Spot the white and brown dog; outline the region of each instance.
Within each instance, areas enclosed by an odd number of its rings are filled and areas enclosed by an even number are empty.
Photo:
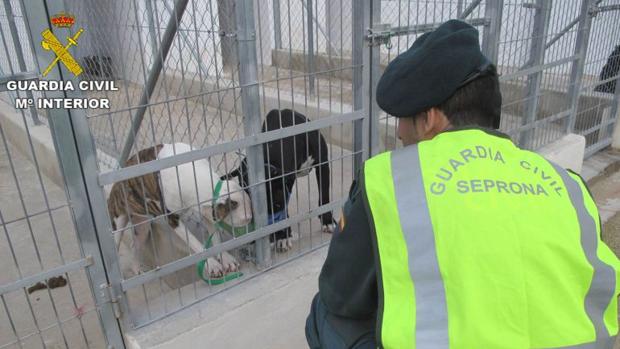
[[[193,235],[187,231],[181,219],[182,215],[200,203],[198,211],[207,225],[207,229],[212,235],[212,243],[216,244],[221,241],[214,223],[221,221],[231,226],[246,226],[252,221],[252,214],[250,198],[237,182],[230,180],[222,182],[220,194],[214,201],[213,189],[220,177],[212,168],[210,163],[206,158],[115,183],[112,187],[108,199],[108,209],[114,229],[124,229],[129,223],[133,228],[131,243],[133,252],[132,271],[136,274],[143,270],[141,263],[143,254],[150,236],[152,217],[165,216],[169,225],[192,251],[201,251],[204,245]],[[126,161],[126,167],[187,152],[193,150],[188,144],[182,143],[157,145],[140,151]],[[225,252],[216,258],[208,258],[207,269],[210,277],[220,277],[229,272],[237,271],[240,265],[230,253]],[[121,232],[116,240],[119,245]]]

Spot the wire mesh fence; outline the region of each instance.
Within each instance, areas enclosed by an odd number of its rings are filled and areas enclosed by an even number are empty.
[[[84,175],[91,209],[109,283],[123,294],[117,299],[125,328],[144,326],[249,279],[262,272],[327,244],[361,160],[378,151],[399,147],[396,119],[378,110],[373,96],[381,71],[394,57],[408,49],[416,38],[451,18],[461,18],[479,29],[482,49],[497,63],[503,96],[501,129],[526,148],[539,149],[571,131],[587,136],[587,155],[609,144],[617,116],[619,89],[610,89],[618,79],[617,59],[618,1],[430,1],[272,0],[266,1],[188,0],[66,1],[63,8],[76,17],[76,25],[61,35],[73,36],[80,28],[85,29],[73,54],[85,70],[76,80],[113,80],[116,91],[86,91],[86,97],[110,99],[110,109],[71,110],[71,137],[75,138]],[[79,335],[65,333],[62,329],[81,330],[84,343],[96,346],[98,324],[79,326],[68,325],[102,311],[70,297],[64,302],[78,311],[71,319],[53,313],[55,337],[70,348]],[[18,303],[4,304],[6,325],[0,328],[5,347],[27,347],[27,339],[45,343],[46,323],[30,323],[35,335],[23,334],[13,309]],[[23,11],[24,1],[11,1],[27,70],[41,71],[37,34],[29,31]],[[0,12],[0,21],[4,55],[0,55],[0,75],[13,75],[21,71],[7,12]],[[16,219],[0,210],[7,240],[2,247],[12,246],[10,230]],[[25,288],[1,294],[4,299],[14,293],[26,301],[20,309],[33,313]],[[76,250],[58,263],[66,265],[89,256]],[[40,214],[73,209],[65,199],[60,208],[46,207]],[[81,278],[71,271],[64,276],[75,286]],[[26,273],[7,276],[8,283],[25,279]],[[16,184],[7,187],[20,195],[26,190]],[[67,132],[50,123],[56,137]],[[10,93],[2,92],[3,100],[12,104]],[[55,232],[53,221],[40,224]],[[14,257],[15,268],[25,263]],[[20,180],[21,167],[12,177]],[[6,159],[11,146],[5,141]]]
[[[90,59],[96,51],[100,70],[87,70],[82,79],[114,79],[120,91],[106,95],[111,101],[111,110],[89,110],[86,116],[96,145],[98,165],[106,184],[106,194],[119,200],[111,217],[110,235],[116,238],[126,294],[124,306],[135,326],[145,325],[238,282],[202,281],[199,276],[217,278],[222,272],[241,271],[244,281],[256,273],[324,245],[330,239],[323,229],[333,229],[338,208],[346,198],[353,176],[353,119],[361,119],[361,111],[352,116],[352,61],[339,52],[352,52],[350,33],[343,35],[333,27],[329,39],[316,14],[326,11],[324,4],[294,2],[267,2],[255,7],[256,88],[259,96],[249,104],[243,100],[244,75],[239,48],[238,4],[228,1],[207,1],[188,1],[179,17],[179,2],[132,1],[112,4],[74,2],[67,5],[77,18],[97,18],[96,24],[86,28],[88,44],[81,46],[79,55]],[[222,229],[222,245],[236,247],[228,254],[210,252],[203,275],[197,275],[195,265],[204,249],[218,238],[210,235]],[[248,108],[258,110],[258,127],[273,133],[269,141],[248,141],[247,132],[252,111]],[[202,152],[199,160],[167,168],[148,163],[184,153]],[[262,178],[253,179],[252,159],[246,160],[251,146],[260,148],[263,159]],[[281,48],[274,47],[273,6],[280,9]],[[247,226],[247,219],[262,210],[269,228]],[[135,140],[129,163],[118,163],[128,137]],[[135,262],[136,234],[131,231],[140,231],[148,236],[139,254],[143,260]],[[149,87],[151,69],[159,58],[163,63],[157,83]],[[220,223],[217,218],[218,208],[225,212],[227,202],[233,212]],[[173,21],[178,26],[176,35],[167,43],[166,32]],[[350,22],[350,10],[338,17],[340,28]],[[140,167],[141,178],[116,169]],[[139,127],[132,128],[132,120],[142,111],[144,117]],[[316,36],[313,45],[299,38],[307,37],[311,30]],[[265,203],[251,195],[261,191],[266,197]],[[317,57],[311,68],[307,63],[310,52]],[[140,99],[151,88],[147,105]],[[161,193],[149,192],[151,186],[158,187]],[[159,201],[159,207],[151,208],[151,200]],[[259,252],[261,239],[268,246]],[[227,232],[220,224],[235,227]],[[228,181],[220,178],[235,172]],[[146,219],[127,212],[144,214]],[[112,36],[117,40],[101,40]]]
[[[77,233],[69,200],[61,184],[50,180],[40,165],[46,155],[35,147],[30,136],[30,130],[36,135],[45,134],[49,137],[49,129],[34,124],[26,111],[8,116],[12,119],[0,121],[0,198],[0,254],[3,258],[0,282],[0,348],[50,348],[59,347],[82,348],[102,348],[106,346],[95,301],[90,288],[92,281],[84,269],[92,262],[83,251]]]
[[[380,15],[376,18],[375,23],[389,24],[394,29],[390,44],[381,46],[380,53],[382,67],[410,46],[418,36],[451,18],[459,18],[469,21],[480,29],[480,41],[484,50],[489,18],[501,17],[498,40],[494,44],[497,48],[497,66],[500,77],[503,100],[501,129],[522,146],[529,149],[538,149],[560,138],[570,131],[586,136],[588,156],[610,144],[612,128],[608,126],[616,121],[612,108],[618,102],[612,93],[599,93],[593,89],[606,81],[617,81],[618,69],[609,67],[606,79],[600,76],[607,60],[615,62],[611,54],[617,44],[617,1],[599,1],[585,2],[577,0],[560,2],[544,1],[503,1],[498,11],[488,12],[488,1],[414,1],[386,1],[381,3]],[[388,115],[380,113],[378,129],[382,149],[392,149],[397,145],[396,120]]]

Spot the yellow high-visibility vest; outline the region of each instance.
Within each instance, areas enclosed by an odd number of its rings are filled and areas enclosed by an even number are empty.
[[[458,349],[531,348],[612,348],[618,330],[617,298],[620,288],[618,274],[620,262],[600,237],[600,221],[594,201],[580,178],[548,161],[536,153],[519,149],[508,139],[492,135],[480,129],[443,132],[431,140],[373,157],[365,162],[363,180],[367,203],[373,222],[375,248],[378,255],[379,302],[377,343],[384,348],[454,348]]]

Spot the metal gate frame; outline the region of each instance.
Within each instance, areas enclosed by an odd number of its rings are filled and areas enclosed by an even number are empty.
[[[120,324],[118,320],[121,316],[117,295],[121,294],[119,284],[113,280],[120,280],[120,271],[118,263],[110,252],[114,250],[114,242],[110,235],[98,229],[102,221],[108,221],[105,205],[105,197],[99,187],[95,177],[88,174],[97,173],[96,152],[88,127],[86,116],[83,110],[48,109],[48,120],[57,156],[69,199],[79,242],[85,256],[91,264],[73,266],[84,268],[88,275],[102,330],[109,349],[118,349],[125,348]],[[46,29],[52,30],[49,20],[51,16],[64,10],[61,2],[49,2],[40,0],[28,2],[24,15],[29,33],[40,33]],[[49,52],[43,50],[42,45],[33,45],[35,49],[35,62],[40,70],[49,64]],[[65,73],[56,65],[49,74],[49,79],[71,81],[77,86],[77,80]],[[46,98],[77,98],[79,92],[57,91],[47,91]]]
[[[575,130],[580,95],[583,91],[583,80],[591,26],[597,13],[620,10],[620,4],[603,5],[604,0],[582,0],[579,13],[573,20],[551,38],[547,39],[549,30],[552,5],[561,6],[562,2],[549,0],[537,0],[530,3],[525,3],[521,5],[534,11],[534,22],[528,62],[516,71],[499,77],[500,82],[527,76],[527,86],[525,98],[524,113],[521,126],[509,132],[520,146],[530,149],[538,147],[533,142],[533,132],[536,127],[551,122],[561,122],[566,133],[581,133],[588,134],[598,130],[598,141],[586,147],[585,158],[610,145],[613,127],[617,122],[620,103],[620,88],[616,88],[608,119],[604,118],[599,124],[585,131]],[[363,79],[364,99],[362,103],[365,111],[370,115],[370,128],[362,132],[369,132],[370,142],[370,156],[376,155],[380,151],[379,140],[379,116],[381,112],[374,99],[377,84],[380,77],[380,45],[389,44],[390,39],[398,36],[424,33],[435,29],[440,23],[419,24],[400,27],[391,27],[381,22],[381,1],[377,0],[354,1],[354,36],[361,28],[368,49],[354,51],[354,59],[363,55]],[[498,56],[504,0],[486,0],[483,5],[481,0],[475,0],[462,9],[463,2],[459,1],[458,18],[465,21],[478,28],[482,27],[482,51],[492,61],[497,62]],[[568,108],[543,119],[537,119],[544,70],[571,63],[569,86],[567,94]],[[569,33],[577,25],[574,53],[569,56],[545,64],[545,51],[565,35]],[[468,18],[479,7],[484,7],[482,18]],[[616,76],[617,86],[620,87],[620,76]]]
[[[50,126],[55,133],[63,134],[63,138],[57,149],[64,164],[64,156],[72,167],[63,166],[63,172],[69,184],[79,178],[82,182],[77,194],[83,194],[83,206],[92,212],[87,228],[94,230],[107,276],[107,286],[110,296],[102,300],[113,306],[110,315],[121,319],[124,329],[138,328],[157,321],[159,317],[137,325],[133,320],[125,292],[221,253],[247,244],[253,241],[257,242],[256,260],[263,271],[272,266],[268,236],[284,227],[341,207],[345,203],[338,199],[307,213],[267,226],[267,215],[266,198],[265,187],[257,184],[265,181],[262,144],[279,139],[350,122],[355,123],[355,140],[354,151],[359,153],[356,157],[356,169],[360,168],[362,161],[368,158],[368,132],[361,132],[368,129],[369,112],[358,103],[353,111],[339,115],[334,115],[284,129],[261,133],[262,121],[259,92],[256,26],[254,22],[254,0],[240,0],[235,2],[235,15],[238,29],[235,33],[239,64],[239,81],[244,119],[245,138],[213,145],[174,156],[103,172],[99,170],[97,163],[97,153],[85,113],[77,110],[69,111],[56,110],[50,114]],[[252,232],[186,257],[181,258],[155,269],[124,279],[121,273],[107,208],[104,186],[135,177],[188,163],[243,148],[247,149],[250,188],[252,197],[257,199],[252,201],[256,229]],[[176,0],[161,43],[157,50],[156,61],[149,69],[147,82],[142,92],[140,105],[147,104],[167,55],[167,51],[175,37],[187,0]],[[131,130],[125,141],[119,163],[128,155],[134,144],[135,137],[141,125],[145,108],[137,108],[132,118]],[[353,67],[358,78],[354,81],[356,101],[360,101],[360,96],[363,91],[362,70],[361,61]],[[109,336],[115,339],[118,322],[111,317],[105,316],[103,323],[105,327],[111,327]],[[64,9],[60,6],[32,11],[46,16]],[[64,74],[56,69],[50,79],[70,78],[70,74]],[[48,53],[37,47],[37,58],[45,62]],[[354,45],[360,53],[363,49],[364,43],[361,35]],[[67,92],[66,97],[80,97],[78,92]],[[68,144],[66,130],[70,130],[72,143]],[[31,28],[31,32],[40,32],[42,28]],[[39,18],[36,22],[46,23],[47,19]]]
[[[358,101],[364,106],[364,111],[369,118],[369,129],[360,132],[368,133],[369,141],[369,155],[374,156],[380,152],[379,117],[381,111],[375,99],[377,85],[381,75],[380,60],[380,45],[388,45],[391,38],[405,35],[420,34],[432,31],[442,23],[417,24],[405,26],[394,27],[381,23],[381,0],[363,0],[361,1],[353,1],[354,13],[353,34],[357,34],[360,29],[363,37],[354,37],[354,44],[353,59],[363,57],[363,101]],[[483,26],[483,41],[481,47],[486,56],[493,61],[497,61],[499,36],[500,31],[503,5],[503,0],[485,0],[484,17],[480,18],[466,18],[481,4],[482,0],[475,0],[457,17],[462,20],[476,27]],[[362,51],[355,45],[361,38],[365,47]]]

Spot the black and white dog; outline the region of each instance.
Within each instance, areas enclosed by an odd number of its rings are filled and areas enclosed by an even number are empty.
[[[263,154],[265,162],[265,170],[268,213],[268,225],[288,218],[287,206],[297,177],[307,175],[314,166],[316,170],[316,177],[319,189],[319,206],[330,202],[330,173],[327,143],[319,131],[315,130],[307,133],[286,137],[282,139],[269,142],[263,145]],[[263,132],[275,130],[305,123],[310,120],[302,114],[289,109],[277,110],[273,109],[268,113],[262,127]],[[223,180],[229,180],[237,176],[240,185],[248,190],[247,160],[243,159],[239,167],[221,178]],[[291,229],[288,227],[275,233],[276,248],[282,252],[292,248]],[[336,224],[331,212],[326,212],[320,216],[324,232],[333,232]],[[270,241],[274,242],[273,234]]]

